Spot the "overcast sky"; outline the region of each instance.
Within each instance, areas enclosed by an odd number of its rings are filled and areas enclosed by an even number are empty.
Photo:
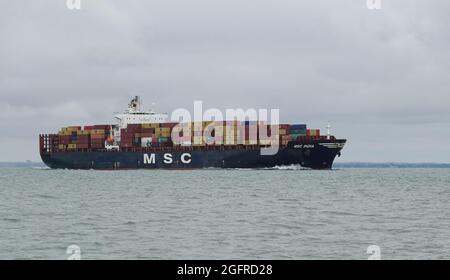
[[[193,100],[203,100],[205,107],[230,108],[279,108],[282,121],[304,123],[324,130],[328,119],[332,122],[334,135],[350,140],[339,161],[450,162],[450,9],[450,0],[382,0],[383,10],[368,10],[365,0],[161,0],[156,1],[82,0],[82,10],[68,10],[65,0],[0,0],[0,161],[38,160],[38,133],[57,131],[60,126],[114,122],[112,112],[123,110],[132,95],[139,94],[148,105],[155,101],[157,110],[168,112],[181,106],[192,110]]]

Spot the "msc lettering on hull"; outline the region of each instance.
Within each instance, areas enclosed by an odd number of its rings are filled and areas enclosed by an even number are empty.
[[[143,155],[144,159],[143,160],[144,164],[155,164],[156,162],[156,154],[152,153],[150,154],[145,154]],[[180,161],[184,164],[189,164],[191,161],[191,154],[187,153],[183,153],[180,157]],[[170,153],[165,153],[163,156],[163,163],[168,164],[172,164],[173,162],[173,155]]]

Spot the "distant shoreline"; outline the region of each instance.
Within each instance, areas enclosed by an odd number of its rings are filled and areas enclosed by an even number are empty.
[[[0,168],[23,168],[40,167],[45,167],[45,164],[42,162],[22,161],[24,162],[0,162]]]
[[[336,162],[333,166],[333,168],[450,168],[450,163],[411,163],[389,162],[381,163],[383,162],[378,163],[374,162]],[[45,164],[41,162],[23,161],[25,162],[0,162],[0,168],[24,168],[41,167],[45,167]]]
[[[388,162],[382,163],[366,162],[338,162],[333,165],[334,168],[450,168],[450,163],[410,163]]]

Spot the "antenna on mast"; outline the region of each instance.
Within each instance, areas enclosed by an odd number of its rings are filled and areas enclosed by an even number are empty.
[[[327,129],[327,139],[329,140],[331,136],[331,125],[329,121],[328,122],[326,127]]]
[[[155,109],[154,111],[156,103],[154,102],[152,102],[151,105],[150,111],[151,113],[155,113]]]

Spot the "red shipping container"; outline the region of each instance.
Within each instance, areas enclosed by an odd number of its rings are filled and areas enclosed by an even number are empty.
[[[105,135],[101,134],[92,134],[91,137],[91,139],[104,139],[106,138]]]
[[[307,136],[319,136],[320,134],[320,130],[318,129],[307,129],[306,132]]]
[[[171,128],[171,129],[177,125],[179,123],[168,122],[170,123],[162,123],[160,126],[164,128]]]
[[[141,124],[128,124],[127,127],[127,129],[136,129],[141,128]]]
[[[98,130],[104,129],[105,130],[110,129],[111,125],[93,125],[93,127],[92,125],[93,129]]]
[[[153,128],[142,128],[140,132],[143,133],[154,133],[155,131],[155,129]]]

